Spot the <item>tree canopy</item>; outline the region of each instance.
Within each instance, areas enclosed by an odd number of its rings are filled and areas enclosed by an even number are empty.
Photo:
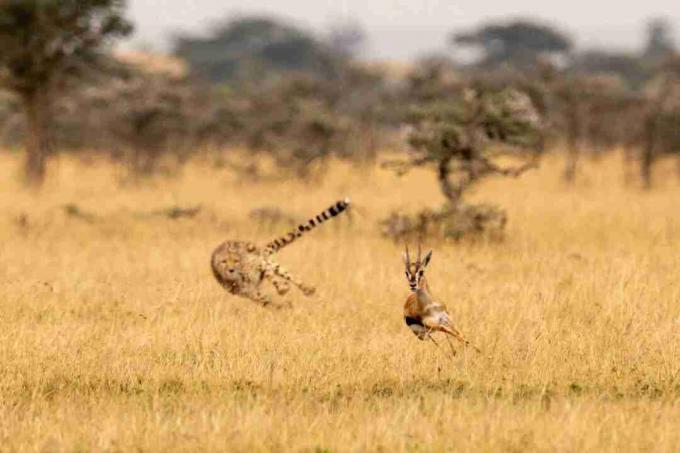
[[[284,73],[306,73],[330,78],[337,72],[338,56],[325,43],[304,30],[292,24],[268,17],[244,17],[228,21],[216,27],[208,38],[181,36],[177,38],[174,51],[176,55],[188,61],[192,67],[214,82],[252,79],[263,79]]]
[[[482,53],[481,64],[487,66],[496,66],[502,64],[520,65],[535,62],[538,57],[546,54],[551,55],[569,52],[572,44],[568,36],[551,26],[529,20],[519,19],[506,22],[488,23],[470,31],[454,34],[452,38],[453,43],[464,46],[471,46],[479,48]]]
[[[125,4],[123,0],[1,0],[0,6],[0,81],[5,87],[18,92],[31,92],[64,76],[73,76],[86,65],[94,63],[100,55],[99,50],[112,38],[124,36],[131,31],[131,25],[124,19],[123,12]]]
[[[672,26],[670,21],[664,18],[654,18],[647,23],[647,34],[645,50],[645,56],[653,58],[662,58],[673,54],[675,51],[674,39]]]

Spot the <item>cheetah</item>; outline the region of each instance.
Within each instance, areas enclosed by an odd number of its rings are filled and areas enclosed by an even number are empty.
[[[219,283],[231,294],[249,299],[264,306],[271,305],[279,308],[281,304],[275,304],[269,295],[261,292],[260,285],[265,280],[270,280],[279,296],[283,296],[289,292],[291,283],[307,296],[315,294],[315,288],[305,284],[293,276],[274,261],[273,255],[322,223],[338,215],[346,210],[350,203],[349,198],[338,202],[285,235],[270,242],[263,247],[247,241],[227,241],[218,246],[213,252],[211,260],[211,266],[213,274]]]

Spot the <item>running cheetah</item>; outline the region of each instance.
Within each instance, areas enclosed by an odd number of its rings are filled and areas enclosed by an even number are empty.
[[[300,289],[304,295],[309,296],[315,293],[315,288],[304,284],[285,270],[273,260],[273,255],[284,247],[290,244],[325,221],[334,217],[346,210],[349,206],[349,200],[345,199],[336,203],[318,215],[299,226],[284,236],[276,239],[261,247],[251,242],[241,241],[228,241],[221,244],[212,254],[211,265],[213,273],[218,282],[231,294],[250,299],[264,306],[270,305],[281,306],[274,304],[270,296],[260,291],[260,284],[265,280],[270,280],[279,295],[284,295],[289,291],[291,283]]]

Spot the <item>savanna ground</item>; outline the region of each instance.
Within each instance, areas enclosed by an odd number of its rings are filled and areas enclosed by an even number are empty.
[[[482,355],[460,351],[454,363],[431,343],[419,342],[405,326],[401,312],[407,289],[400,258],[402,246],[380,238],[376,222],[394,208],[415,209],[422,205],[437,206],[441,201],[432,173],[415,172],[400,179],[387,171],[334,164],[323,183],[277,182],[245,183],[226,170],[214,170],[199,162],[188,165],[178,179],[158,179],[139,185],[117,185],[119,171],[111,164],[88,165],[64,158],[54,161],[46,184],[39,196],[21,187],[17,178],[19,158],[5,154],[0,163],[0,451],[283,451],[518,451],[522,450],[607,451],[676,450],[680,444],[680,186],[671,164],[657,172],[658,188],[648,193],[622,184],[621,160],[617,155],[586,167],[574,190],[559,183],[560,159],[548,158],[539,169],[517,180],[492,180],[474,194],[475,199],[496,202],[508,209],[509,221],[505,243],[427,243],[435,249],[429,275],[434,294],[447,303],[460,329],[484,350]],[[229,295],[215,283],[209,269],[209,253],[226,238],[267,239],[286,227],[260,228],[247,218],[250,208],[277,205],[303,219],[348,194],[357,206],[352,217],[337,219],[281,253],[278,260],[320,290],[309,300],[292,290],[293,309],[271,311]],[[174,220],[149,214],[172,205],[202,205],[197,217]],[[62,206],[74,202],[87,216],[68,215]]]

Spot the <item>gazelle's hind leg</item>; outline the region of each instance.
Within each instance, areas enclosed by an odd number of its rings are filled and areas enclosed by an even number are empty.
[[[466,346],[472,347],[474,349],[479,353],[482,351],[465,338],[460,331],[454,327],[449,325],[450,326],[441,326],[441,330],[447,334],[451,335],[457,339]]]
[[[309,296],[313,295],[316,290],[314,287],[306,285],[283,268],[277,263],[270,262],[270,270],[276,275],[272,277],[274,282],[276,280],[276,276],[286,281],[291,283],[300,289],[304,295]]]
[[[445,337],[449,345],[451,351],[452,357],[456,356],[456,351],[450,339],[446,334]]]

